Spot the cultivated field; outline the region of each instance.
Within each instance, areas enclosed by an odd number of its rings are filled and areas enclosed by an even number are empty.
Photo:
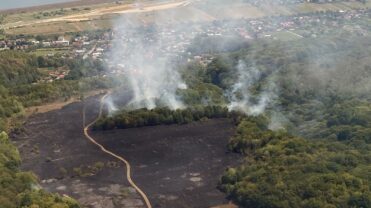
[[[225,5],[216,3],[210,0],[203,1],[189,0],[178,0],[176,1],[162,1],[154,3],[153,1],[144,2],[140,4],[133,4],[128,1],[122,4],[112,3],[105,3],[97,4],[81,7],[64,7],[63,12],[59,9],[54,9],[46,10],[42,12],[34,10],[7,15],[2,26],[8,34],[44,34],[73,32],[86,30],[103,29],[111,28],[116,18],[120,16],[127,17],[134,15],[144,23],[152,23],[154,20],[158,24],[178,23],[182,22],[207,21],[236,18],[256,18],[275,15],[289,15],[330,10],[331,11],[347,10],[361,8],[367,8],[371,6],[370,0],[365,4],[358,2],[344,2],[320,4],[308,3],[298,4],[285,6],[267,5],[254,6],[239,0],[233,1],[226,8]],[[44,16],[45,11],[49,13],[48,16]]]

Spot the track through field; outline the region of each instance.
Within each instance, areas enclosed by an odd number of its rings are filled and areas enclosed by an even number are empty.
[[[131,166],[129,162],[127,160],[120,156],[108,150],[102,145],[97,142],[93,137],[89,135],[89,128],[96,122],[100,119],[103,113],[104,101],[110,94],[108,91],[100,100],[100,102],[99,113],[97,117],[94,121],[87,125],[85,125],[85,109],[84,107],[83,118],[84,134],[87,139],[91,142],[97,146],[105,153],[121,161],[125,164],[126,168],[126,176],[127,180],[132,187],[140,194],[145,203],[147,208],[152,208],[152,206],[147,196],[134,182],[131,177]]]

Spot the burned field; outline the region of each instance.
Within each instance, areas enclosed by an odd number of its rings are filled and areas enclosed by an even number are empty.
[[[228,140],[234,133],[234,126],[226,119],[217,119],[183,125],[160,126],[121,130],[105,131],[94,131],[90,133],[95,139],[109,150],[123,157],[129,161],[132,167],[132,177],[135,182],[146,194],[151,201],[153,207],[209,207],[225,203],[225,195],[217,189],[219,178],[227,167],[236,165],[240,159],[238,155],[228,152],[226,147]],[[32,171],[39,176],[41,186],[48,191],[56,192],[74,197],[85,207],[145,207],[138,193],[128,185],[125,175],[125,168],[124,164],[104,153],[84,137],[83,130],[83,113],[84,104],[80,102],[71,104],[59,110],[31,116],[25,124],[23,132],[12,135],[13,140],[20,150],[23,160],[22,168],[27,171]],[[99,96],[85,100],[86,116],[86,123],[92,122],[98,114],[99,106]]]
[[[226,152],[227,148],[228,138],[233,134],[234,128],[227,119],[212,120],[182,125],[160,126],[121,130],[91,132],[96,140],[115,153],[126,157],[130,162],[133,168],[133,172],[132,177],[151,200],[153,207],[208,207],[217,205],[225,202],[225,195],[217,190],[218,181],[226,167],[238,164],[238,155]]]
[[[85,207],[109,208],[118,207],[144,207],[140,197],[134,189],[130,188],[124,177],[124,165],[100,151],[100,149],[93,145],[84,137],[83,130],[83,110],[84,106],[81,102],[68,105],[59,110],[31,116],[24,125],[24,132],[12,135],[12,139],[19,149],[22,157],[22,169],[26,171],[32,171],[40,178],[40,184],[45,190],[67,195],[76,199]],[[99,96],[88,99],[85,103],[86,113],[86,122],[92,122],[98,114],[99,104]]]

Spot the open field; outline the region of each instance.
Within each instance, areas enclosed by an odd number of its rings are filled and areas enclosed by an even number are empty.
[[[61,100],[46,104],[39,106],[35,106],[29,107],[25,109],[26,115],[28,117],[34,114],[46,113],[49,112],[57,110],[60,110],[66,106],[73,103],[81,101],[79,96],[74,96],[67,100]],[[83,96],[88,97],[92,97],[97,96],[103,93],[103,92],[99,90],[94,90],[96,91],[90,91],[88,92]]]
[[[22,8],[11,9],[5,10],[0,10],[0,13],[8,14],[21,13],[26,13],[42,11],[59,9],[62,8],[76,8],[90,6],[94,6],[102,4],[111,4],[116,2],[116,0],[73,0],[75,1],[71,1],[62,3],[49,4],[37,6]],[[132,0],[121,0],[121,2],[127,3],[131,3],[134,1]]]
[[[110,150],[128,159],[133,169],[132,177],[136,183],[147,195],[151,200],[153,207],[192,207],[201,208],[215,206],[228,203],[223,193],[219,192],[216,187],[220,176],[228,166],[237,165],[240,159],[239,155],[226,152],[226,146],[230,137],[234,132],[234,126],[227,120],[222,119],[182,125],[163,126],[124,130],[90,133]],[[124,165],[115,159],[108,156],[86,139],[83,134],[83,121],[82,117],[83,103],[76,102],[59,109],[33,115],[26,122],[22,133],[12,135],[12,139],[19,149],[23,158],[22,169],[36,173],[40,179],[42,187],[49,191],[56,192],[74,197],[83,205],[87,207],[91,206],[108,208],[121,207],[131,207],[140,208],[144,206],[138,194],[130,187],[125,179]],[[88,98],[85,102],[87,122],[91,122],[97,116],[99,108],[99,96]]]
[[[142,13],[152,12],[160,10],[165,10],[177,7],[185,6],[189,1],[174,1],[176,2],[164,3],[149,3],[144,6],[139,6],[128,4],[122,4],[108,5],[104,4],[104,6],[100,5],[93,9],[89,8],[88,12],[76,12],[76,14],[70,14],[56,17],[52,17],[43,19],[31,18],[31,20],[25,20],[29,18],[23,18],[23,19],[16,14],[19,18],[13,17],[12,21],[7,20],[11,17],[7,16],[4,21],[6,23],[1,27],[7,30],[18,29],[26,28],[26,31],[29,31],[29,29],[36,26],[38,28],[39,25],[46,25],[50,28],[49,31],[60,32],[71,31],[71,25],[66,25],[66,23],[78,22],[91,21],[101,20],[104,15],[119,14]],[[55,23],[61,23],[64,25],[58,29],[58,24]],[[81,29],[77,28],[77,31],[81,31]],[[22,16],[27,14],[21,14]],[[32,34],[32,28],[30,32]],[[49,27],[55,25],[51,28]]]
[[[89,5],[89,7],[79,7],[74,10],[70,7],[63,10],[65,14],[54,16],[44,16],[38,11],[33,11],[7,15],[3,26],[8,34],[44,34],[73,32],[87,30],[104,29],[111,28],[114,23],[114,20],[120,16],[124,18],[134,15],[144,23],[151,23],[155,20],[157,24],[174,24],[182,22],[207,21],[236,18],[256,18],[274,15],[291,15],[296,14],[330,10],[331,11],[348,10],[362,8],[367,8],[371,6],[370,0],[365,4],[358,2],[342,2],[321,4],[307,3],[284,6],[268,5],[254,6],[242,1],[235,1],[229,4],[227,8],[221,4],[216,4],[209,1],[178,0],[176,1],[145,2],[141,4],[129,4],[130,0],[123,4],[107,3]],[[48,11],[54,14],[59,10],[53,9]]]
[[[37,56],[47,56],[49,54],[60,54],[67,53],[70,49],[67,47],[63,47],[65,48],[41,48],[31,52],[29,53],[34,54]]]

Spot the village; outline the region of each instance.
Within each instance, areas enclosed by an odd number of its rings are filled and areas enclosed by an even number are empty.
[[[257,39],[266,39],[286,41],[304,38],[315,38],[336,33],[340,31],[348,32],[354,35],[364,36],[368,35],[371,30],[368,20],[370,14],[370,10],[352,10],[350,11],[325,12],[302,15],[270,17],[255,19],[224,20],[209,22],[178,25],[171,25],[163,27],[145,28],[123,28],[113,32],[118,45],[122,46],[122,57],[130,57],[133,47],[139,47],[144,44],[156,47],[152,53],[156,53],[156,57],[165,57],[169,60],[176,61],[185,61],[190,62],[195,61],[203,65],[206,65],[211,62],[216,51],[208,51],[209,48],[218,48],[218,46],[213,47],[209,44],[219,44],[229,38],[229,45],[233,45],[233,39],[238,39],[239,44],[253,41]],[[130,67],[136,67],[126,65],[114,66],[114,63],[109,63],[110,68],[115,69],[110,72],[119,73],[123,73],[124,69],[131,71]],[[132,38],[133,29],[138,34],[136,38]],[[202,48],[205,50],[194,50],[194,47]],[[145,56],[151,56],[151,54],[142,54]],[[121,31],[130,31],[126,33]]]
[[[237,39],[248,42],[258,39],[268,39],[286,41],[301,38],[315,38],[337,32],[341,29],[354,35],[366,36],[371,30],[368,20],[370,13],[369,9],[329,12],[318,12],[301,15],[285,16],[276,16],[254,19],[221,20],[209,22],[186,23],[175,25],[152,25],[144,27],[129,28],[101,31],[91,31],[54,36],[14,36],[0,41],[0,50],[20,50],[48,58],[54,57],[85,60],[89,59],[103,61],[106,67],[106,74],[123,74],[134,70],[135,66],[120,64],[111,61],[110,52],[114,46],[122,46],[122,58],[129,57],[133,47],[138,47],[142,44],[154,45],[155,57],[163,57],[170,61],[181,62],[190,62],[195,61],[203,65],[210,63],[214,56],[208,51],[193,50],[194,46],[208,48],[213,44],[218,44],[223,39]],[[48,70],[49,78],[43,81],[49,82],[65,78],[69,72],[68,68],[60,67]],[[138,38],[133,39],[132,32],[136,32]],[[152,54],[142,54],[147,57]],[[211,51],[214,53],[219,51]]]

